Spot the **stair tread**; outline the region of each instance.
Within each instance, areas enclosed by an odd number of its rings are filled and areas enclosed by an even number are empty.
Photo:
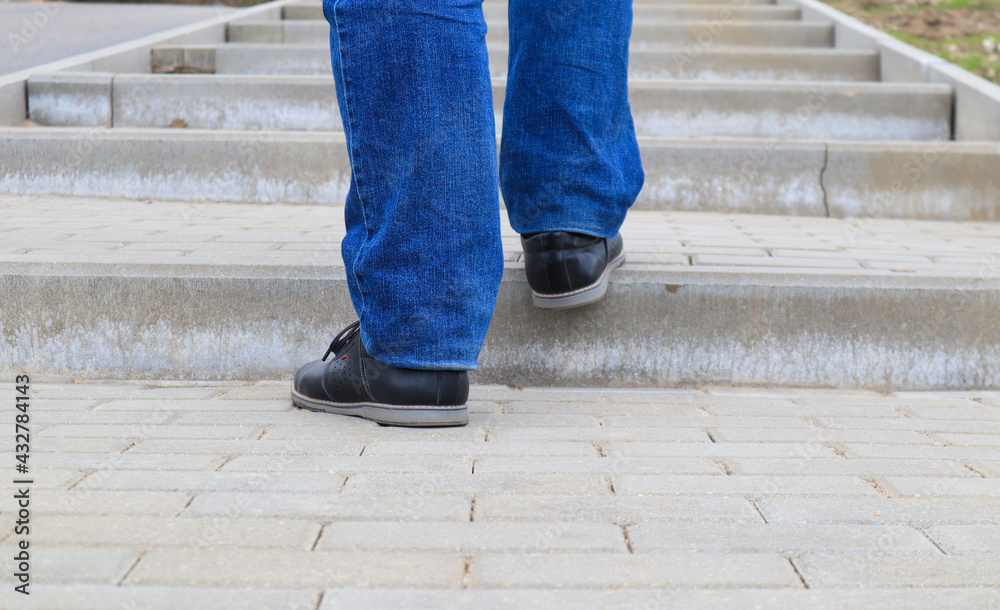
[[[970,280],[982,280],[1000,286],[1000,224],[985,222],[960,223],[888,219],[843,219],[692,212],[631,211],[622,230],[629,261],[615,281],[632,283],[682,281],[686,283],[710,282],[856,286],[862,288],[872,284],[902,286],[963,286]],[[0,260],[14,273],[107,273],[110,268],[124,274],[164,276],[209,276],[326,278],[343,272],[339,254],[344,231],[343,208],[330,206],[295,206],[218,203],[133,202],[111,199],[0,197],[0,213],[6,222]],[[518,237],[504,220],[502,235],[508,268],[516,270],[521,250]]]

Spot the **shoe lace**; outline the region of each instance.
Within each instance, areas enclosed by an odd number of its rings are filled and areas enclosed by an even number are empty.
[[[360,320],[353,323],[340,332],[333,340],[323,357],[322,361],[326,360],[328,356],[332,353],[339,357],[342,350],[349,345],[358,334],[360,330]]]

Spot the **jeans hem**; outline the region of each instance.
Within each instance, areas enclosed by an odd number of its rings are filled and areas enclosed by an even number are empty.
[[[515,229],[519,234],[560,231],[579,233],[602,238],[613,238],[619,233],[620,227],[610,232],[602,228],[591,226],[585,226],[572,224],[549,225],[544,228],[531,228],[527,230],[521,230]]]
[[[382,363],[395,367],[418,370],[447,371],[473,371],[478,369],[478,363],[474,360],[471,365],[466,361],[453,360],[439,361],[431,361],[408,358],[384,357],[372,351],[368,347],[371,343],[366,337],[363,327],[360,332],[360,338],[370,356]]]

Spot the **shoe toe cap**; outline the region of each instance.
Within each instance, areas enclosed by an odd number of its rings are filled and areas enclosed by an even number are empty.
[[[322,383],[326,363],[321,360],[316,360],[308,363],[300,367],[296,372],[293,383],[293,389],[300,394],[308,397],[325,399]]]

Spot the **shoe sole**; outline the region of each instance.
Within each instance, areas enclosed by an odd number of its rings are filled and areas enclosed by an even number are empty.
[[[603,298],[606,293],[611,272],[621,266],[625,261],[625,251],[608,264],[598,281],[589,286],[570,292],[552,295],[545,295],[532,291],[533,304],[540,309],[565,309],[579,307],[593,303]]]
[[[429,427],[460,426],[468,424],[468,410],[465,405],[440,407],[422,406],[402,406],[371,403],[336,403],[306,397],[292,389],[291,398],[294,405],[309,410],[364,418],[385,425],[413,427]]]

